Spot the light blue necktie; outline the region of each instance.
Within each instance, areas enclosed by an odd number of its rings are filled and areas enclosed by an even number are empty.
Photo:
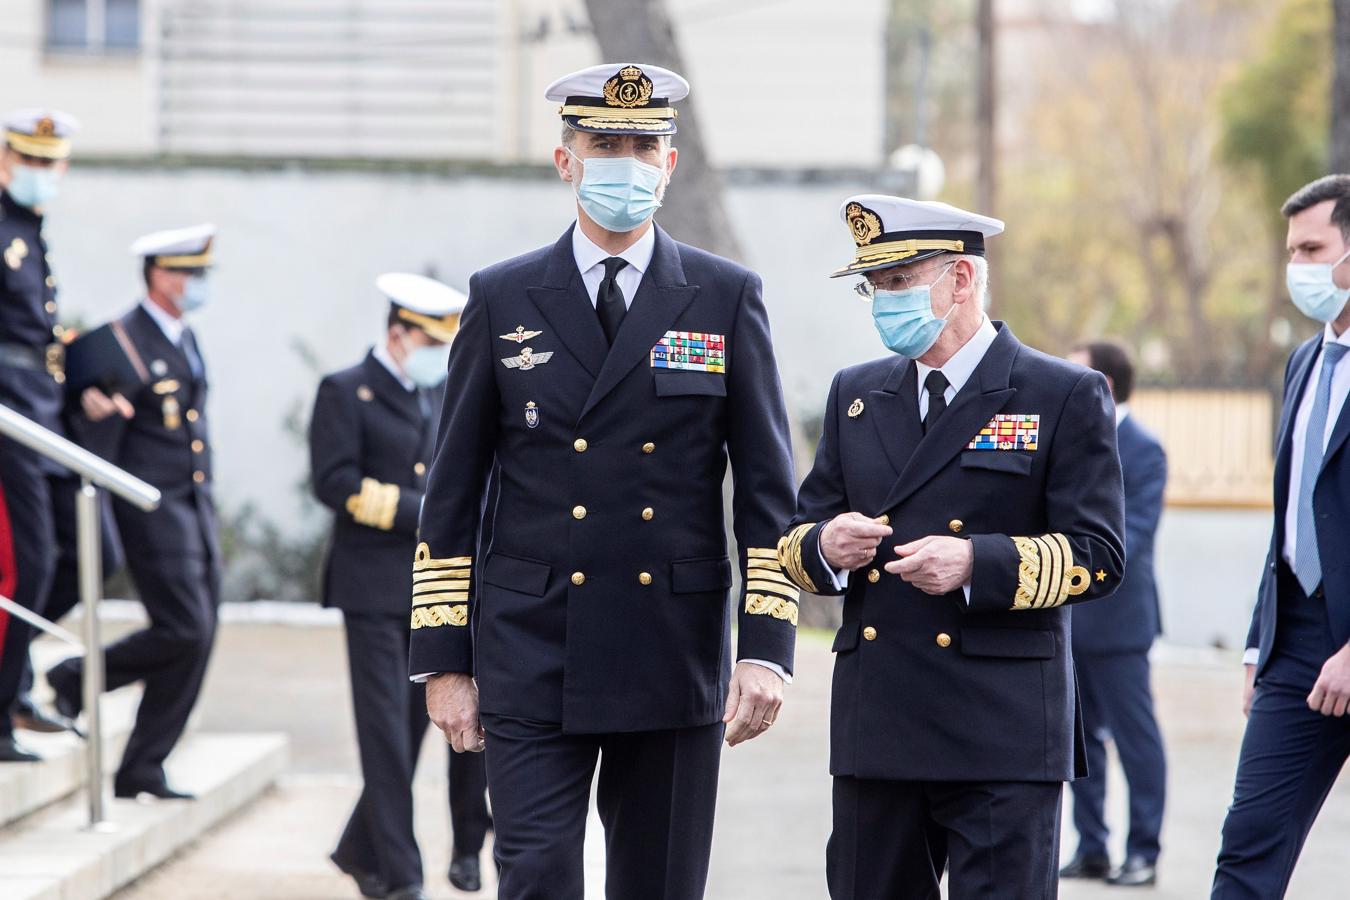
[[[1311,595],[1321,583],[1322,577],[1313,504],[1313,496],[1325,456],[1324,438],[1330,404],[1332,383],[1335,367],[1350,347],[1344,344],[1328,342],[1322,348],[1322,365],[1316,393],[1304,438],[1304,451],[1298,499],[1297,533],[1293,571],[1306,595]]]

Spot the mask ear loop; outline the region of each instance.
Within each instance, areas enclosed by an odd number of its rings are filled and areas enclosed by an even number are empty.
[[[928,285],[930,292],[929,306],[931,312],[931,288],[936,286],[955,265],[955,260],[946,267],[941,275],[932,284]],[[939,318],[935,317],[937,321],[945,322],[950,317],[956,306],[954,301],[949,308],[948,312]]]

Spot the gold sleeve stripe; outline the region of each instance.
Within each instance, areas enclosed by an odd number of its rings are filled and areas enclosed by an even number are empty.
[[[780,539],[777,550],[779,562],[789,578],[800,588],[809,592],[817,593],[818,589],[806,571],[802,562],[801,545],[806,536],[816,523],[805,523],[795,527]]]
[[[413,608],[411,616],[411,629],[432,628],[446,626],[465,627],[468,623],[468,607],[464,604],[453,605],[443,604],[439,605]]]
[[[472,561],[471,557],[465,556],[439,559],[431,558],[428,544],[424,542],[418,546],[415,556],[414,571],[419,572],[430,569],[460,568],[470,566]]]
[[[794,593],[798,590],[792,581],[783,575],[755,570],[748,573],[749,589],[754,590],[757,584],[763,585],[767,589],[774,589],[775,587],[781,591],[790,591]]]
[[[775,554],[774,560],[751,558],[747,560],[747,567],[751,569],[758,569],[776,571],[782,571],[782,567]]]
[[[390,530],[393,525],[400,495],[400,488],[396,485],[382,483],[372,478],[362,478],[360,494],[351,495],[346,502],[346,508],[358,524],[383,530]]]
[[[468,578],[470,569],[468,565],[436,569],[428,569],[420,572],[415,571],[413,577],[415,581],[430,581],[454,578]]]
[[[450,592],[461,593],[466,595],[465,600],[470,587],[466,584],[439,584],[414,587],[413,598],[416,600],[432,595]]]
[[[468,589],[471,584],[466,572],[465,577],[443,577],[430,579],[414,580],[414,593],[437,589]]]
[[[746,613],[752,615],[768,615],[788,622],[795,627],[798,623],[799,612],[797,604],[784,598],[775,596],[768,596],[749,592],[746,597],[745,608]]]
[[[777,562],[778,558],[778,554],[776,548],[747,548],[747,558],[751,560],[768,560]]]
[[[447,591],[430,594],[414,596],[414,606],[422,607],[438,603],[467,603],[469,599],[467,591]]]
[[[1012,539],[1019,555],[1018,582],[1013,601],[1013,609],[1053,608],[1062,605],[1069,597],[1083,594],[1091,584],[1088,569],[1074,563],[1072,546],[1063,534],[1052,533],[1033,537],[1016,537]]]

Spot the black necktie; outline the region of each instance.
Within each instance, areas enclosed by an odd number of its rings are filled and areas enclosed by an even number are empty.
[[[628,263],[620,257],[610,257],[603,261],[605,275],[599,286],[597,294],[597,311],[608,342],[612,345],[618,332],[626,310],[625,298],[616,280],[616,273]]]
[[[945,392],[950,384],[940,370],[932,370],[926,377],[924,385],[929,398],[927,413],[924,419],[923,428],[925,435],[929,432],[946,408]]]
[[[186,358],[194,378],[200,380],[204,373],[204,365],[197,348],[193,333],[190,328],[185,327],[181,333],[180,342],[180,348]]]

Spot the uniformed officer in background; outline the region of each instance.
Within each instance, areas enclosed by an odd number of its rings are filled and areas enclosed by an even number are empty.
[[[324,377],[319,387],[309,430],[314,492],[336,514],[324,575],[324,605],[343,610],[355,717],[365,787],[332,859],[368,897],[422,898],[423,867],[414,834],[413,777],[428,722],[424,685],[409,681],[407,617],[412,580],[409,564],[414,552],[427,465],[432,456],[450,349],[464,304],[464,295],[436,281],[414,274],[385,274],[375,282],[390,303],[386,337],[360,363]],[[457,889],[475,891],[481,887],[478,857],[491,822],[485,806],[486,779],[482,757],[448,753],[450,806],[454,844],[450,880]]]
[[[862,274],[859,290],[871,300],[875,326],[892,355],[843,370],[832,381],[815,465],[800,489],[797,517],[780,544],[780,561],[802,590],[846,596],[837,639],[830,729],[834,827],[827,853],[827,877],[832,898],[939,898],[943,869],[950,871],[950,897],[1020,900],[1055,896],[1062,782],[1083,774],[1082,736],[1065,604],[1105,597],[1117,588],[1124,562],[1121,474],[1109,391],[1102,375],[1032,350],[984,313],[988,272],[983,245],[1004,223],[939,203],[865,194],[848,199],[840,211],[855,243],[855,258],[833,275]]]
[[[72,135],[78,125],[73,117],[55,110],[27,109],[11,113],[5,118],[4,149],[0,156],[0,307],[0,403],[64,437],[64,330],[57,320],[56,287],[43,234],[45,207],[57,195],[68,166]],[[0,477],[12,541],[14,577],[13,601],[46,616],[54,598],[78,595],[74,523],[74,496],[80,482],[68,471],[16,442],[0,438]],[[12,714],[28,664],[28,649],[34,629],[0,610],[0,762],[34,761],[39,758],[14,741]]]
[[[115,642],[105,650],[107,691],[143,681],[145,691],[113,785],[118,797],[188,798],[166,782],[162,764],[184,731],[200,690],[215,636],[221,561],[212,491],[211,461],[206,410],[208,376],[197,342],[183,315],[200,309],[211,296],[208,276],[216,227],[208,224],[146,235],[135,242],[130,252],[141,260],[147,295],[135,308],[108,326],[116,334],[126,362],[137,374],[134,386],[110,395],[94,386],[83,391],[81,440],[94,452],[159,489],[163,498],[157,510],[146,512],[116,498],[112,502],[131,577],[150,620],[150,625]],[[47,674],[61,712],[74,718],[81,706],[82,658],[62,661]]]
[[[577,221],[555,244],[482,270],[471,278],[468,304],[452,351],[445,404],[429,478],[414,571],[410,673],[431,674],[427,707],[456,750],[486,750],[502,898],[566,900],[583,896],[582,848],[591,786],[599,762],[597,806],[606,831],[608,897],[702,898],[711,843],[721,739],[735,746],[772,726],[792,664],[798,593],[780,571],[774,546],[791,513],[793,483],[787,422],[758,275],[673,239],[651,222],[676,164],[674,104],[689,92],[683,77],[655,66],[613,63],[568,75],[545,92],[561,105],[564,128],[554,165],[577,197]],[[729,455],[735,483],[734,522],[744,586],[732,618],[722,487]],[[728,633],[739,622],[738,654],[733,657]]]

